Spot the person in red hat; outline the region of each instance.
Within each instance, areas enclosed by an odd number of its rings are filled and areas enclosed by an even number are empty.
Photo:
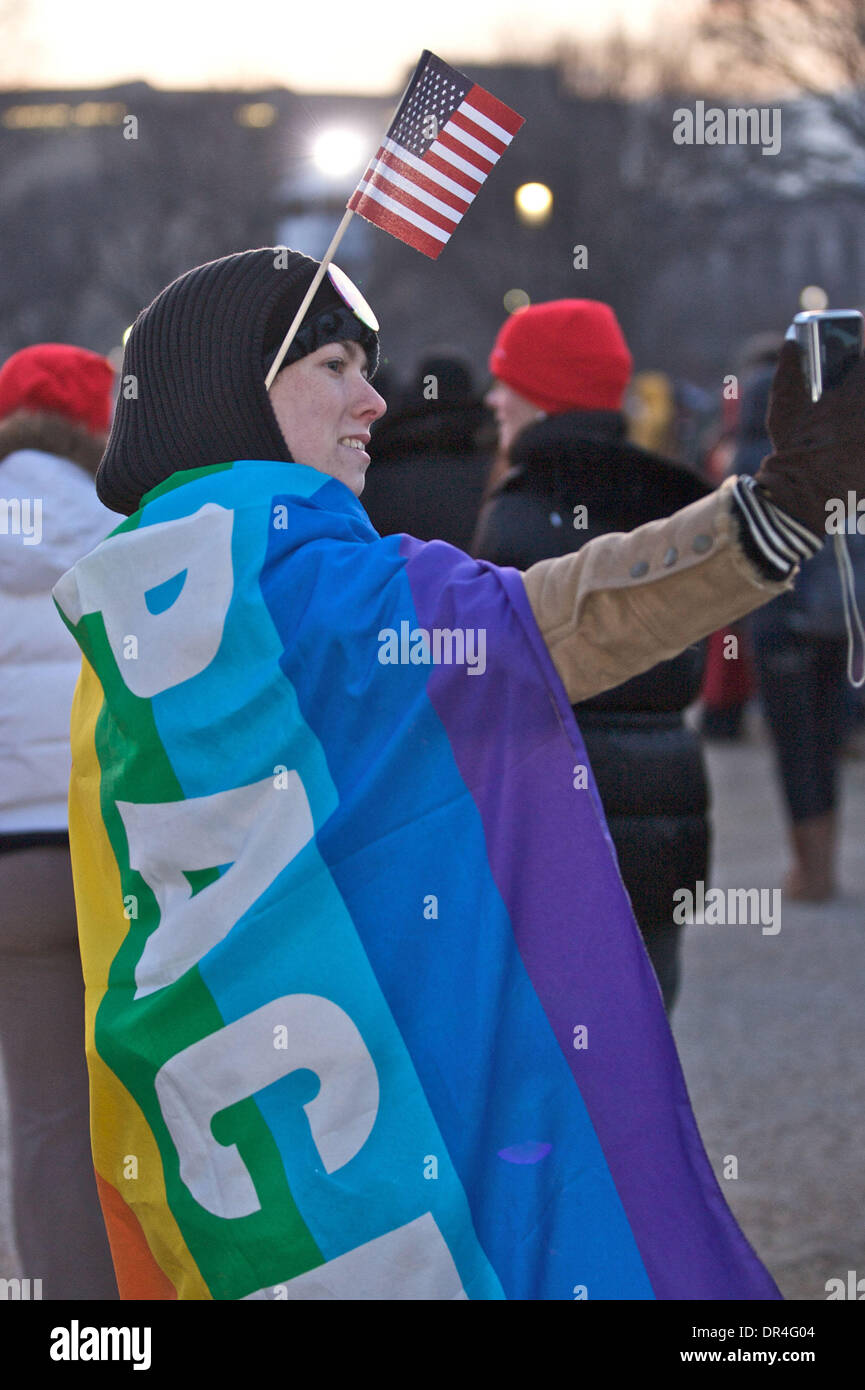
[[[509,470],[493,489],[481,513],[472,549],[477,557],[524,570],[542,559],[574,552],[599,535],[625,531],[667,515],[706,495],[709,489],[690,471],[628,442],[622,404],[631,375],[632,357],[612,307],[592,300],[561,300],[528,307],[513,314],[500,330],[488,362],[495,381],[485,400],[494,411]],[[669,1012],[678,991],[680,926],[672,922],[675,889],[707,880],[709,845],[706,772],[699,738],[684,724],[683,711],[698,695],[704,658],[702,646],[690,646],[679,655],[598,696],[574,705],[619,859],[621,873]]]
[[[568,299],[528,306],[514,313],[502,326],[489,357],[489,368],[497,383],[487,398],[500,422],[501,442],[508,449],[519,429],[540,415],[555,415],[575,411],[618,411],[631,376],[633,360],[612,308],[597,301]]]
[[[56,611],[49,592],[59,576],[110,532],[117,521],[95,496],[94,475],[104,449],[112,408],[113,369],[105,357],[75,346],[42,343],[15,353],[0,369],[0,1036],[8,1095],[15,1241],[23,1278],[41,1281],[33,1296],[54,1299],[98,1299],[118,1297],[98,1202],[89,1143],[88,1092],[84,1045],[84,1001],[67,828],[70,707],[81,661]]]
[[[107,358],[89,350],[64,344],[46,343],[23,349],[9,358],[0,370],[0,421],[13,415],[31,418],[17,420],[18,427],[50,432],[58,420],[82,428],[100,448],[100,459],[111,418],[114,370]],[[42,417],[37,423],[32,416]]]

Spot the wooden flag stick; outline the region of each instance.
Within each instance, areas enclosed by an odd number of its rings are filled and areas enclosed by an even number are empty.
[[[349,208],[345,213],[333,238],[301,304],[281,344],[275,359],[267,375],[265,383],[267,391],[269,391],[308,308],[326,272],[330,262],[353,214]]]

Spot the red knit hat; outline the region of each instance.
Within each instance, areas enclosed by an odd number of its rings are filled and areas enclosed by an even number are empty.
[[[11,356],[0,369],[0,421],[17,410],[52,413],[85,425],[94,435],[107,433],[111,416],[114,369],[106,358],[86,349],[61,344],[45,343],[23,349]]]
[[[568,299],[528,306],[510,315],[499,332],[488,362],[492,374],[549,415],[574,410],[619,410],[632,371],[632,358],[615,315],[610,306],[597,301]]]

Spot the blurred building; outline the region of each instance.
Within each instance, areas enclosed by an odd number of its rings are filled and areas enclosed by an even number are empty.
[[[613,302],[640,366],[716,390],[735,365],[738,347],[753,332],[786,326],[807,283],[823,286],[833,307],[865,301],[865,188],[858,162],[836,170],[832,187],[803,175],[797,160],[795,107],[786,104],[784,153],[766,158],[757,147],[687,147],[672,142],[673,111],[694,98],[667,96],[637,103],[576,95],[557,67],[471,66],[468,74],[525,116],[526,123],[436,263],[355,217],[336,258],[362,286],[384,325],[383,352],[392,376],[405,385],[424,350],[441,341],[459,344],[481,370],[507,303],[573,296]],[[163,285],[192,265],[249,246],[280,242],[322,256],[367,159],[377,146],[398,100],[289,92],[171,92],[131,83],[102,91],[0,92],[0,357],[38,338],[72,341],[110,352],[135,314]],[[514,192],[531,181],[548,185],[553,201],[546,221],[528,222],[517,215]]]

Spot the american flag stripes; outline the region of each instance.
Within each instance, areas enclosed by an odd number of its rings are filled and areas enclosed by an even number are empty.
[[[425,49],[383,141],[348,202],[347,207],[433,259],[437,258],[487,177],[524,122],[512,109]]]

